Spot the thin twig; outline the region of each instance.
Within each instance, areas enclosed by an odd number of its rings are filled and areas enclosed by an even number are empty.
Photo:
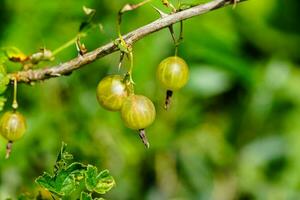
[[[117,43],[115,42],[120,39],[116,39],[116,41],[111,42],[96,49],[81,56],[75,58],[71,60],[56,66],[48,67],[40,69],[32,69],[25,71],[20,71],[15,74],[11,74],[11,77],[17,77],[19,83],[20,82],[30,83],[33,82],[58,77],[62,75],[69,75],[74,71],[96,60],[119,50]],[[150,34],[158,31],[178,22],[200,15],[204,14],[216,9],[232,4],[233,0],[213,0],[213,1],[203,4],[195,6],[179,12],[173,13],[163,18],[158,19],[123,36],[122,37],[128,45],[132,45],[134,43]],[[234,1],[236,4],[247,0],[240,0],[239,2]]]

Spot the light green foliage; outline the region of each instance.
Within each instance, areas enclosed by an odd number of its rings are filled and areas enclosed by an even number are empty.
[[[3,72],[0,72],[0,94],[4,93],[7,87],[8,82],[9,84],[9,79],[5,72],[1,73]],[[2,68],[1,64],[0,67],[1,68]]]
[[[75,162],[69,163],[74,158],[71,154],[66,151],[66,144],[63,143],[62,147],[57,159],[56,163],[54,167],[54,171],[53,175],[48,173],[44,172],[44,174],[36,179],[36,182],[42,187],[49,191],[53,194],[59,197],[67,197],[71,195],[75,191],[81,188],[82,183],[85,182],[86,187],[91,193],[95,192],[100,194],[104,194],[110,190],[115,184],[115,182],[108,170],[103,170],[98,175],[98,170],[95,166],[89,165],[87,166],[81,163]],[[91,194],[89,194],[82,192],[81,195],[81,199],[86,200],[92,200]]]
[[[1,64],[1,59],[3,58],[0,53],[0,112],[1,111],[2,111],[6,101],[6,98],[3,96],[1,96],[6,90],[7,88],[8,82],[9,84],[9,79],[7,75],[6,70],[3,64],[2,62]]]
[[[92,200],[92,198],[91,194],[85,193],[87,192],[82,192],[81,195],[80,200]]]
[[[103,198],[95,198],[93,199],[91,195],[91,194],[84,192],[82,192],[80,198],[80,200],[106,200]]]
[[[19,49],[17,47],[11,46],[13,47],[3,47],[2,50],[5,54],[7,58],[8,59],[12,61],[20,62],[25,60],[27,56]]]
[[[4,91],[5,93],[5,91],[7,87],[8,82],[9,84],[9,79],[7,75],[5,74],[7,73],[1,73],[0,71],[0,93],[1,95]],[[1,69],[1,65],[0,67]]]
[[[7,87],[8,82],[9,84],[9,79],[7,75],[6,69],[4,65],[0,63],[0,94],[4,93]]]
[[[6,98],[2,96],[0,96],[0,111],[2,111],[6,101]]]
[[[4,49],[2,48],[0,51],[0,66],[1,66],[8,60],[7,55]],[[1,73],[2,71],[4,70],[0,68]]]
[[[85,180],[86,188],[91,192],[96,192],[100,194],[104,194],[108,191],[115,185],[115,181],[114,180],[107,169],[102,171],[98,174],[98,170],[96,167],[89,165],[88,164],[85,174]]]
[[[37,183],[51,192],[60,196],[66,196],[70,195],[73,191],[77,189],[77,187],[79,184],[78,178],[82,176],[83,170],[85,170],[85,166],[80,163],[72,163],[71,165],[63,168],[58,171],[55,175],[51,176],[50,174],[46,173],[45,173],[36,180]]]

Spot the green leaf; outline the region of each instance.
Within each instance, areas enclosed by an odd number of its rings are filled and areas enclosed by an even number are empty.
[[[54,167],[54,173],[58,173],[61,169],[65,169],[68,164],[68,160],[69,161],[73,159],[73,155],[66,151],[67,144],[63,142],[62,141],[62,145],[59,153],[57,157],[56,163]]]
[[[90,15],[96,12],[96,10],[91,8],[89,8],[85,6],[83,6],[83,10],[86,15]]]
[[[6,55],[5,51],[1,50],[0,53],[0,65],[4,64],[8,59]]]
[[[0,62],[0,74],[4,74],[8,73],[6,72],[6,68],[5,68],[3,63]]]
[[[7,86],[9,82],[9,77],[7,75],[5,67],[0,63],[0,94],[4,93],[7,88]]]
[[[0,73],[0,94],[4,93],[6,91],[8,83],[9,83],[9,79],[7,75],[4,75]]]
[[[66,196],[70,195],[73,191],[77,189],[77,187],[82,179],[78,178],[83,176],[85,169],[86,171],[86,166],[80,163],[75,162],[77,163],[73,163],[64,169],[61,169],[53,176],[47,173],[45,173],[41,176],[36,179],[36,182],[43,187],[51,192],[52,192],[60,196]]]
[[[89,191],[93,191],[97,184],[97,180],[98,170],[96,167],[89,165],[88,164],[87,170],[85,174],[86,178],[86,186]]]
[[[5,53],[6,57],[11,61],[16,62],[23,62],[27,60],[28,58],[29,57],[25,55],[22,51],[15,47],[6,47],[2,49]]]
[[[0,111],[2,111],[6,101],[6,98],[1,96],[0,97]]]
[[[105,200],[104,198],[95,198],[93,199],[91,193],[81,192],[81,195],[80,200]]]
[[[110,190],[115,184],[115,182],[113,178],[110,174],[108,170],[105,170],[101,171],[98,175],[98,170],[95,166],[89,165],[88,164],[87,169],[85,175],[86,176],[85,179],[86,187],[89,191],[93,192],[93,191],[98,193],[100,194],[104,194]]]
[[[93,200],[91,194],[90,193],[82,192],[81,191],[81,195],[80,200]]]
[[[44,172],[44,174],[36,179],[36,181],[40,186],[54,194],[60,197],[70,197],[71,193],[85,185],[90,192],[96,192],[102,194],[104,194],[112,188],[115,184],[114,180],[107,170],[101,171],[98,175],[98,169],[91,165],[87,166],[81,163],[76,162],[69,164],[69,160],[73,159],[73,155],[66,151],[66,144],[63,142],[60,151],[57,157],[56,163],[53,175],[51,175],[48,173]],[[91,195],[82,191],[81,195],[81,199],[88,200],[92,199]],[[101,198],[97,200],[105,200]]]

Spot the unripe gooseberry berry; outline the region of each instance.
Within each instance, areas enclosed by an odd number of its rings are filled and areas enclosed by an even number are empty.
[[[25,118],[18,112],[15,111],[11,112],[5,112],[3,116],[1,117],[0,122],[0,133],[4,138],[8,140],[8,142],[6,150],[6,158],[8,158],[10,154],[13,142],[21,138],[24,134],[26,130],[26,125]]]
[[[157,71],[157,75],[158,79],[163,86],[168,90],[174,91],[178,90],[184,86],[187,82],[189,77],[189,70],[187,65],[185,61],[181,58],[177,56],[173,56],[165,59],[159,64]]]
[[[24,134],[26,130],[26,125],[25,118],[18,112],[5,112],[3,116],[1,117],[0,122],[0,131],[1,135],[9,141],[11,141],[13,142],[21,138]]]
[[[188,66],[185,61],[181,58],[177,56],[173,56],[165,59],[159,64],[157,71],[157,77],[162,86],[167,89],[166,102],[165,108],[168,108],[173,91],[179,90],[181,88],[187,83],[189,76],[189,71]]]
[[[127,96],[128,92],[127,94],[126,86],[123,82],[123,77],[119,75],[109,75],[100,81],[97,87],[97,99],[100,105],[107,109],[111,111],[116,111],[120,110],[124,101]]]
[[[138,130],[140,134],[140,136],[143,142],[147,148],[149,147],[149,143],[147,140],[145,133],[145,128],[151,125],[153,122],[155,118],[156,113],[154,105],[151,100],[144,96],[140,95],[130,95],[130,96],[126,98],[121,109],[121,115],[122,119],[127,127],[134,130]]]

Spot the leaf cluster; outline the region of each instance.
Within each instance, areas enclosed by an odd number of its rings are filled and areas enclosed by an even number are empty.
[[[73,155],[66,151],[67,144],[63,143],[60,151],[57,158],[52,174],[45,172],[40,176],[36,180],[36,184],[37,183],[44,189],[51,193],[52,198],[57,199],[69,199],[76,190],[80,195],[80,200],[100,200],[104,198],[92,198],[94,193],[100,194],[104,194],[113,188],[115,184],[114,178],[110,174],[108,170],[103,170],[99,172],[96,166],[90,165],[86,165],[82,163],[76,162],[72,162]],[[37,197],[34,199],[44,199],[41,197]],[[21,199],[26,199],[23,195]]]

